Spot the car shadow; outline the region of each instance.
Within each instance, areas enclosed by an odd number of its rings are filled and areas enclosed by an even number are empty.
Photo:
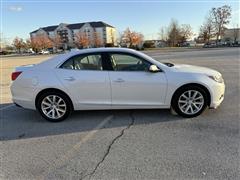
[[[134,123],[133,126],[144,124],[157,123],[162,123],[164,122],[181,120],[182,118],[178,116],[171,114],[169,110],[159,110],[161,109],[147,110],[143,109],[139,110],[104,110],[82,111],[77,111],[73,112],[69,118],[64,121],[56,123],[49,122],[42,118],[37,111],[22,109],[24,108],[17,107],[12,104],[5,104],[0,106],[0,118],[1,116],[0,124],[1,122],[0,131],[0,141],[15,140],[20,139],[41,137],[73,133],[85,132],[90,131],[96,128],[99,124],[105,120],[108,121],[100,127],[100,129],[109,128],[114,128],[128,126],[132,122]],[[106,120],[108,118],[111,120]]]

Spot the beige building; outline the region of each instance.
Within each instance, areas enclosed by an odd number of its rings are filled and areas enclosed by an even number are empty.
[[[229,42],[233,43],[236,42],[240,42],[240,28],[234,28],[230,29],[226,29],[224,32],[224,36],[223,34],[222,40],[225,42]]]
[[[99,43],[103,46],[109,45],[111,44],[116,45],[116,28],[104,22],[100,21],[97,22],[89,22],[72,24],[68,24],[62,23],[58,25],[43,27],[36,30],[30,33],[30,37],[33,38],[39,36],[43,36],[41,35],[47,36],[51,39],[53,39],[57,37],[57,36],[60,37],[61,41],[61,48],[65,49],[72,48],[76,47],[77,42],[77,37],[79,34],[83,34],[88,38],[90,47],[94,47],[94,38],[96,38],[96,33]]]

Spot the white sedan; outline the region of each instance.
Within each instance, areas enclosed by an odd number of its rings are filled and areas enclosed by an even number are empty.
[[[29,109],[37,109],[45,119],[56,122],[63,120],[69,116],[73,110],[128,109],[136,109],[171,108],[180,115],[184,117],[194,117],[200,115],[207,107],[212,108],[216,108],[220,105],[224,98],[225,85],[221,74],[214,70],[202,67],[187,65],[176,65],[169,63],[161,63],[142,53],[134,50],[119,48],[94,48],[92,49],[80,50],[56,56],[39,64],[26,66],[17,67],[15,72],[12,73],[12,81],[11,90],[14,104]]]

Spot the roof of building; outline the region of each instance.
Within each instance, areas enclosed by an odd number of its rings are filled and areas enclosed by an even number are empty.
[[[59,25],[55,25],[53,26],[49,26],[42,28],[44,30],[48,32],[50,31],[54,31],[58,26]]]
[[[73,24],[69,24],[66,26],[70,29],[79,29],[86,23],[77,23]]]
[[[230,29],[226,29],[225,31],[240,31],[240,28],[228,28]]]
[[[96,22],[89,22],[92,27],[114,27],[104,22],[100,21]]]
[[[40,29],[42,29],[47,32],[52,31],[54,31],[58,26],[59,25],[56,25],[52,26],[42,27],[30,33],[35,33],[36,32]]]
[[[92,27],[96,28],[97,27],[112,27],[112,28],[114,27],[106,23],[101,21],[96,21],[98,22],[87,22],[83,23],[67,24],[66,27],[68,27],[70,29],[80,29],[84,24],[89,23]],[[40,28],[34,31],[30,32],[30,34],[33,33],[37,32],[40,29],[42,29],[47,32],[54,31],[58,26],[59,25],[55,25],[53,26],[49,26]]]

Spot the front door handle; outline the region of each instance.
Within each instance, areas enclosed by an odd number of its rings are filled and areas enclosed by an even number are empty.
[[[73,77],[65,77],[64,80],[70,81],[74,81],[76,79]]]
[[[116,80],[114,80],[114,82],[119,83],[125,82],[123,79],[119,78]]]

